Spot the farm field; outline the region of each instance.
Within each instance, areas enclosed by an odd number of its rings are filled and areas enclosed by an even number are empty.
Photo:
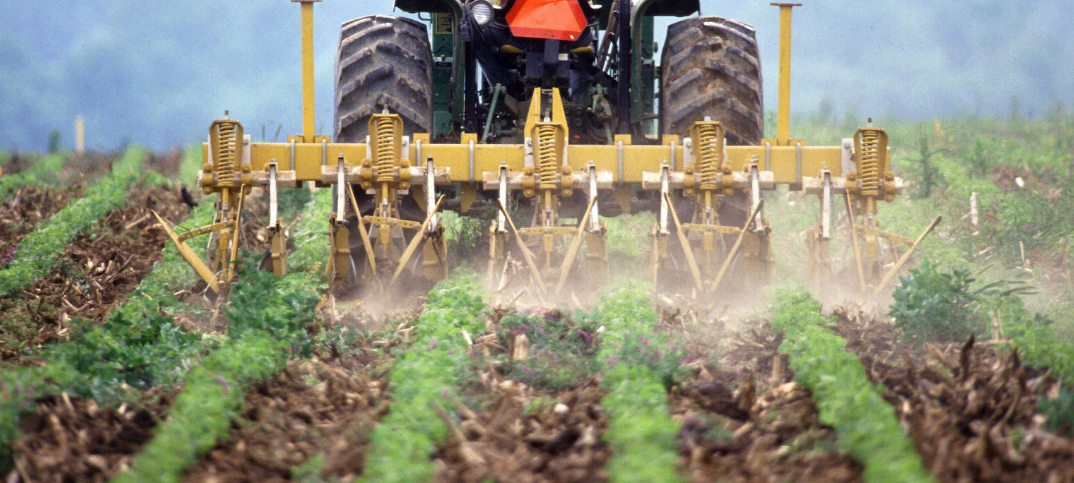
[[[947,220],[925,243],[894,290],[880,298],[860,297],[840,286],[810,286],[801,272],[805,230],[812,226],[817,200],[776,191],[767,197],[779,275],[757,300],[701,311],[653,300],[651,284],[624,275],[589,303],[519,304],[476,275],[483,263],[463,266],[429,292],[398,294],[386,305],[329,291],[324,275],[331,190],[289,190],[280,205],[293,242],[287,278],[255,270],[267,247],[265,202],[250,203],[241,240],[244,267],[226,299],[213,300],[149,213],[154,209],[180,232],[213,223],[213,198],[200,198],[198,207],[185,205],[178,188],[201,163],[200,148],[157,156],[139,149],[78,159],[67,154],[4,160],[0,191],[0,463],[9,482],[433,481],[438,482],[946,482],[1070,481],[1074,476],[1074,295],[1068,262],[1074,215],[1062,204],[1074,194],[1074,116],[1058,111],[1040,121],[960,119],[923,124],[892,123],[894,169],[908,180],[907,197],[881,207],[882,226],[900,233],[917,233],[937,214]],[[613,266],[633,267],[645,260],[647,217],[637,215],[608,221],[624,229],[609,240]],[[798,123],[801,136],[824,144],[845,127],[842,120],[819,116]],[[453,252],[487,253],[469,245],[488,225],[456,220],[448,244]],[[204,255],[205,238],[194,238],[190,246]],[[970,217],[970,198],[978,199],[977,221]]]

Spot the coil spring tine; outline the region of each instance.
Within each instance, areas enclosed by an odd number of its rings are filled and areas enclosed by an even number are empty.
[[[705,124],[700,126],[698,131],[699,135],[698,143],[700,155],[700,159],[696,161],[700,165],[701,183],[700,188],[703,190],[715,190],[718,186],[718,178],[721,166],[720,157],[722,153],[718,152],[717,146],[718,144],[716,126],[709,124]]]
[[[237,167],[236,153],[237,149],[236,134],[236,122],[221,122],[218,126],[218,134],[219,152],[217,153],[216,168],[218,175],[218,186],[222,188],[233,188],[235,184],[234,174]]]
[[[377,174],[377,183],[389,183],[394,180],[393,171],[394,127],[394,123],[392,118],[388,116],[378,117],[376,125],[376,156],[378,173]]]
[[[873,130],[863,130],[861,142],[861,164],[859,176],[862,196],[869,197],[875,197],[879,195],[878,187],[880,174],[879,145],[879,135],[877,131]]]
[[[538,126],[538,154],[541,189],[552,189],[555,185],[555,180],[558,170],[556,163],[556,147],[555,138],[556,126],[552,124],[547,124]]]

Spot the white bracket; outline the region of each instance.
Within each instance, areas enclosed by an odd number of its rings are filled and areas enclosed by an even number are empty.
[[[588,168],[588,172],[589,184],[588,188],[589,200],[591,202],[597,198],[598,194],[597,169],[594,162],[590,161]],[[599,209],[599,203],[593,203],[593,205],[589,219],[590,223],[590,230],[595,232],[600,230]]]
[[[346,203],[347,199],[346,192],[349,188],[346,182],[346,169],[344,156],[341,153],[338,159],[336,190],[336,224],[342,224],[345,222],[346,212]]]
[[[832,179],[829,169],[823,167],[822,172],[822,180],[823,185],[821,199],[821,231],[820,235],[822,240],[831,240],[831,218],[832,196]]]
[[[506,162],[502,162],[500,167],[499,174],[499,183],[498,194],[500,203],[506,208],[507,206],[509,188],[508,183],[508,168]],[[506,218],[502,210],[497,210],[497,231],[502,234],[507,233],[506,226],[507,223]]]
[[[268,170],[269,212],[269,221],[268,230],[275,230],[278,226],[278,209],[277,162],[273,158],[270,162]]]
[[[670,169],[666,161],[661,166],[660,210],[659,211],[659,227],[661,235],[669,235],[669,211],[668,200],[670,196]]]

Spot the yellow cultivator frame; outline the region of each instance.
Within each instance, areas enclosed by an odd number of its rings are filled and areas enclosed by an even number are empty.
[[[840,198],[847,200],[859,286],[878,291],[888,283],[918,244],[906,238],[880,231],[876,217],[880,200],[890,202],[903,191],[902,181],[891,172],[887,135],[881,128],[865,127],[838,146],[813,146],[789,137],[790,10],[793,4],[783,4],[778,135],[755,146],[728,146],[720,123],[710,119],[697,119],[687,138],[666,135],[658,142],[636,143],[632,136],[618,135],[610,145],[571,145],[569,124],[558,89],[536,90],[529,107],[523,144],[480,144],[476,134],[462,134],[460,143],[432,143],[429,134],[404,135],[401,119],[388,112],[371,117],[368,143],[333,143],[327,136],[314,136],[312,115],[304,116],[304,135],[290,137],[286,143],[254,143],[244,136],[239,122],[228,119],[214,122],[198,181],[205,193],[219,193],[219,217],[214,225],[182,235],[171,234],[183,255],[214,290],[231,278],[243,197],[255,186],[269,191],[274,272],[286,272],[284,232],[275,216],[276,190],[313,182],[319,187],[355,185],[376,198],[377,208],[373,216],[363,216],[350,189],[336,189],[329,238],[333,254],[327,265],[331,283],[341,283],[354,276],[346,214],[355,215],[370,271],[389,284],[396,280],[421,246],[423,275],[434,280],[447,274],[443,228],[438,215],[446,188],[460,194],[458,210],[467,213],[480,191],[498,193],[500,210],[490,229],[490,275],[503,264],[509,242],[515,242],[539,292],[562,291],[584,242],[585,252],[584,273],[599,280],[605,265],[605,227],[600,219],[598,197],[609,195],[627,212],[639,192],[650,191],[660,204],[651,234],[651,269],[655,278],[667,260],[672,236],[682,248],[696,293],[709,293],[723,283],[732,261],[741,256],[749,272],[763,279],[772,271],[770,240],[771,222],[764,215],[764,192],[783,186],[820,197],[822,210],[818,226],[810,234],[810,272],[819,278],[831,274],[828,244],[833,235],[833,202]],[[219,246],[211,266],[183,247],[186,238],[208,231],[219,232]],[[534,201],[535,211],[533,222],[519,228],[505,207],[512,191]],[[579,190],[589,203],[576,224],[565,225],[559,215],[562,200]],[[731,197],[746,201],[746,221],[733,227],[721,223],[716,210]],[[414,196],[426,210],[425,222],[401,219],[395,205],[403,196]],[[303,0],[304,59],[312,60],[312,3]],[[312,114],[312,69],[304,69],[305,113]],[[909,247],[891,264],[887,264],[883,241]],[[674,204],[683,199],[693,202],[693,219],[680,219]],[[414,233],[401,253],[389,242],[404,229]]]

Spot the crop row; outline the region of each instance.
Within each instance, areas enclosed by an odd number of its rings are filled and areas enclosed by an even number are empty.
[[[656,327],[659,317],[652,309],[648,292],[636,286],[615,291],[601,300],[595,315],[605,326],[597,359],[605,368],[601,384],[610,392],[602,399],[602,405],[610,414],[609,426],[603,438],[611,447],[613,452],[607,468],[611,481],[616,483],[649,482],[678,482],[683,480],[678,474],[675,463],[678,453],[677,437],[681,429],[670,417],[667,393],[681,354],[671,351],[663,335],[657,332]]]
[[[437,405],[448,408],[467,366],[469,347],[463,335],[464,331],[473,334],[484,332],[482,290],[476,277],[471,275],[455,275],[436,286],[430,293],[426,307],[417,324],[414,349],[399,356],[392,365],[391,411],[373,430],[362,481],[403,483],[431,481],[436,470],[430,459],[436,450],[436,444],[447,439],[450,430],[438,414]]]
[[[55,180],[55,172],[59,172],[66,162],[66,157],[60,154],[50,154],[35,161],[19,173],[0,175],[0,203],[9,199],[22,187],[41,183],[45,180]]]
[[[124,205],[126,193],[139,176],[146,152],[138,148],[130,148],[110,174],[87,188],[85,195],[58,212],[23,240],[16,250],[12,262],[0,272],[0,296],[8,296],[28,286],[49,273],[65,252],[65,244],[71,241],[79,234],[93,225],[97,219]]]
[[[203,359],[202,364],[188,373],[184,381],[184,390],[176,399],[167,420],[156,429],[154,438],[134,460],[129,470],[112,480],[116,482],[180,482],[187,468],[196,462],[199,455],[211,448],[227,434],[233,420],[241,414],[245,391],[253,384],[275,375],[285,367],[290,356],[304,357],[309,355],[311,344],[304,328],[314,321],[319,297],[309,280],[301,272],[281,279],[267,272],[245,271],[241,280],[234,284],[227,317],[230,322],[228,339]]]
[[[774,308],[773,330],[784,332],[785,338],[778,351],[788,356],[796,381],[811,390],[822,422],[835,428],[838,437],[835,445],[865,465],[863,477],[866,483],[899,483],[928,482],[934,481],[925,470],[912,442],[902,430],[892,407],[882,399],[880,393],[869,381],[859,359],[845,350],[846,341],[827,329],[834,320],[821,314],[821,305],[806,292],[783,293]]]
[[[71,343],[52,346],[44,354],[47,363],[41,367],[20,367],[7,370],[0,377],[0,382],[6,390],[0,397],[0,469],[10,464],[8,450],[10,443],[19,435],[19,418],[33,408],[33,400],[44,395],[65,392],[106,402],[121,398],[122,388],[143,389],[170,381],[177,381],[179,376],[198,356],[197,337],[174,326],[170,317],[161,314],[179,304],[172,294],[176,288],[193,284],[193,274],[174,250],[165,249],[153,271],[142,280],[124,304],[114,310],[102,325],[94,326],[76,321]],[[179,229],[187,229],[211,223],[214,213],[211,205],[204,204],[193,210],[190,218]],[[138,150],[132,150],[120,165],[123,170],[133,170],[141,160]]]

